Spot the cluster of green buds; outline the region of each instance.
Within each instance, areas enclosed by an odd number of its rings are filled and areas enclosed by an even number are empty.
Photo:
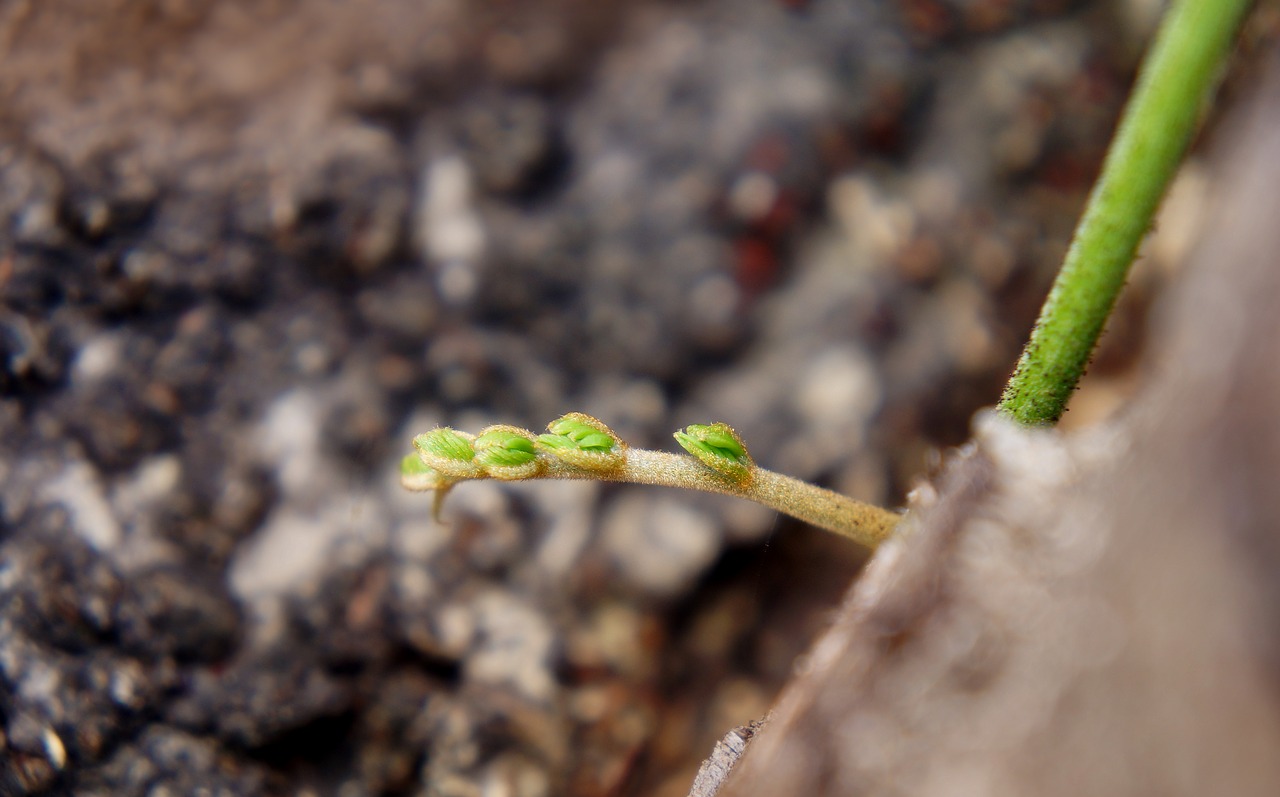
[[[515,481],[544,477],[566,477],[565,468],[580,469],[586,474],[604,474],[624,464],[626,446],[613,431],[596,419],[579,413],[571,413],[551,423],[547,433],[539,435],[520,427],[501,425],[487,427],[474,435],[447,427],[439,427],[415,437],[413,443],[416,453],[406,456],[402,462],[402,483],[407,489],[444,491],[460,481],[488,478]]]
[[[581,479],[665,485],[740,496],[766,505],[873,547],[886,537],[899,520],[898,514],[757,467],[738,433],[726,424],[690,425],[673,436],[691,457],[630,447],[599,419],[580,413],[570,413],[552,422],[543,435],[510,425],[492,425],[473,435],[443,426],[414,437],[415,453],[405,457],[401,466],[401,484],[411,490],[434,491],[437,517],[443,497],[458,482],[487,478],[510,481],[544,478]]]

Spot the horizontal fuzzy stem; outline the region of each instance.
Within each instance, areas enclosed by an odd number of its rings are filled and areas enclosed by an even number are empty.
[[[609,481],[685,488],[740,497],[756,502],[852,540],[873,550],[888,537],[901,518],[899,514],[781,474],[757,467],[753,468],[749,479],[734,482],[687,456],[643,449],[628,449],[623,463],[609,470],[587,471],[550,458],[541,478],[550,478]]]
[[[902,517],[898,514],[756,466],[738,433],[726,424],[691,425],[673,435],[690,456],[629,447],[602,421],[581,413],[569,413],[549,424],[547,433],[540,435],[514,426],[492,425],[476,436],[442,426],[413,438],[417,453],[402,460],[401,480],[406,489],[435,492],[434,510],[437,518],[444,495],[460,482],[488,478],[510,481],[550,478],[620,482],[675,487],[742,497],[789,515],[874,549],[892,533]]]

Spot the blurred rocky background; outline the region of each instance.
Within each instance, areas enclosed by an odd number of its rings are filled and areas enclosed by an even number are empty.
[[[467,429],[501,421],[536,428],[569,409],[598,415],[634,444],[669,447],[673,428],[718,419],[739,428],[761,464],[884,504],[897,504],[942,448],[966,440],[973,411],[995,401],[1064,248],[1157,10],[1151,4],[1028,0],[635,0],[260,2],[192,0],[3,0],[0,16],[0,794],[436,795],[684,795],[699,762],[726,730],[761,716],[865,559],[845,543],[746,504],[659,491],[574,484],[464,485],[450,496],[443,525],[430,520],[430,499],[399,490],[395,465],[414,434],[441,422]],[[1194,164],[1139,275],[1073,418],[1100,418],[1129,393],[1147,305],[1185,246],[1203,194]]]

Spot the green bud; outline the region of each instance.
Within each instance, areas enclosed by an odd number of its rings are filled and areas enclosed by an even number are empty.
[[[548,433],[538,436],[538,443],[556,457],[573,466],[598,472],[618,468],[625,460],[625,445],[609,427],[593,417],[580,413],[569,413],[548,424]]]
[[[735,482],[741,484],[748,480],[755,465],[736,431],[724,423],[714,423],[707,425],[689,425],[685,430],[674,433],[675,440],[688,452],[708,467]]]
[[[533,441],[529,438],[500,429],[492,428],[481,433],[477,438],[474,445],[477,460],[486,465],[494,464],[506,467],[525,464],[533,460],[535,456]]]
[[[540,440],[552,447],[567,448],[571,447],[586,451],[609,452],[618,442],[616,435],[598,420],[580,413],[570,413],[553,422],[548,425],[549,434],[540,435]]]
[[[473,437],[448,427],[439,427],[414,438],[414,444],[420,451],[433,457],[444,458],[459,461],[469,461],[474,458]]]
[[[475,462],[474,437],[447,427],[440,427],[415,437],[413,443],[425,465],[454,481],[464,479],[477,478],[483,475],[481,469]]]
[[[500,479],[514,480],[530,478],[539,474],[543,464],[538,462],[532,433],[516,427],[504,426],[493,426],[481,431],[474,444],[475,461],[488,475]]]
[[[406,455],[401,462],[400,469],[402,475],[411,476],[430,474],[435,472],[415,453]]]
[[[440,474],[423,462],[419,455],[415,453],[406,455],[402,460],[400,465],[401,479],[401,484],[407,489],[415,491],[426,491],[439,489],[442,483]]]

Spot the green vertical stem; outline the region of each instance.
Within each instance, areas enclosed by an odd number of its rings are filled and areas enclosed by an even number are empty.
[[[1063,264],[1028,343],[998,405],[1001,413],[1026,425],[1056,424],[1081,376],[1147,230],[1193,134],[1202,108],[1208,100],[1250,0],[1173,0],[1146,58],[1128,105]]]

